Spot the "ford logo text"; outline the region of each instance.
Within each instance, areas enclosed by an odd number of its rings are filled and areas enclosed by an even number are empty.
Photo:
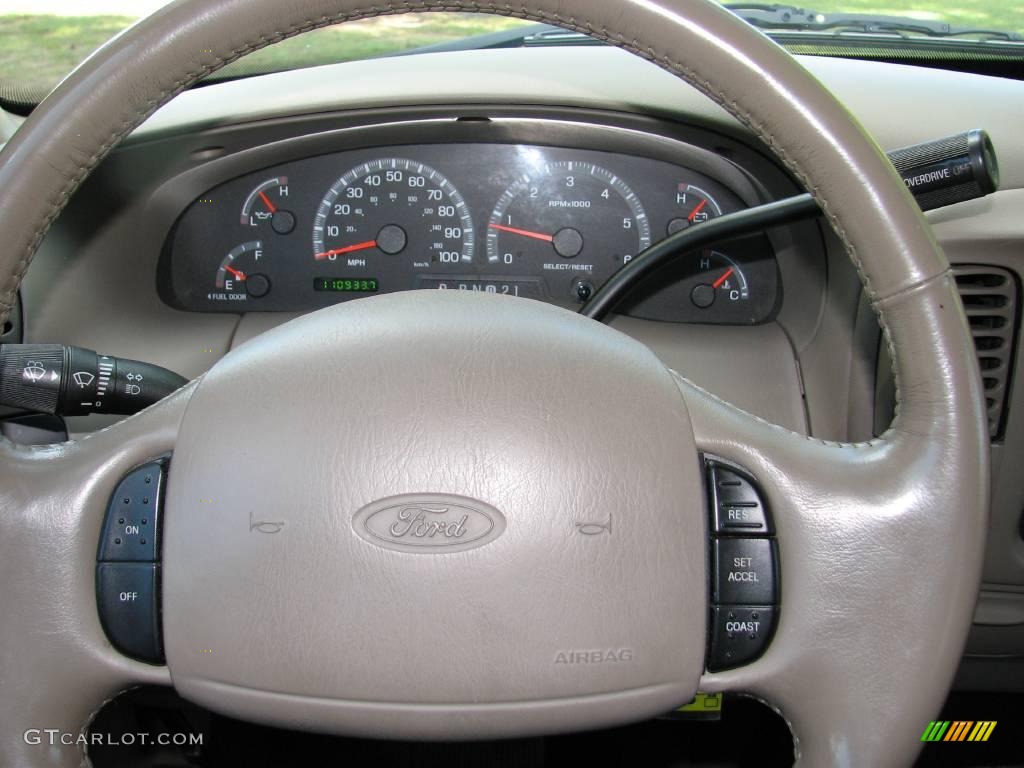
[[[407,494],[378,500],[360,509],[353,517],[353,528],[361,538],[380,547],[402,552],[433,554],[457,552],[484,546],[497,538],[505,531],[506,522],[502,513],[488,504],[464,497],[442,494]]]

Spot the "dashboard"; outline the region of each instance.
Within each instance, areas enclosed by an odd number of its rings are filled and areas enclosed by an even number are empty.
[[[373,294],[416,289],[480,291],[579,306],[622,265],[663,237],[748,205],[722,176],[748,189],[751,185],[735,168],[692,147],[675,148],[687,165],[643,155],[652,140],[635,134],[630,153],[580,147],[601,145],[602,130],[582,124],[502,121],[501,132],[506,138],[512,128],[572,129],[574,146],[495,142],[496,123],[485,119],[469,126],[478,141],[387,145],[318,154],[259,168],[202,191],[179,216],[163,247],[158,285],[164,301],[177,309],[206,312],[306,311]],[[759,235],[688,254],[625,302],[631,316],[674,322],[749,325],[770,320],[779,305],[779,272],[773,246]]]

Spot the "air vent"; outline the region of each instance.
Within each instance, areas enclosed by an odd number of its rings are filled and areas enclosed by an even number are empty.
[[[1017,318],[1018,292],[1017,281],[1011,272],[1000,268],[985,266],[958,266],[953,269],[974,340],[983,382],[991,438],[995,440],[1002,436],[1009,391],[1011,369],[1014,362]]]

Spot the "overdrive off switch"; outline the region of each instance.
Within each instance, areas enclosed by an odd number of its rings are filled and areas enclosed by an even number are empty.
[[[166,462],[161,460],[148,463],[137,468],[123,478],[110,498],[97,555],[96,586],[98,611],[101,624],[112,645],[127,656],[151,663],[162,663],[164,659],[160,626],[160,533]]]
[[[706,463],[712,531],[711,549],[712,579],[711,609],[707,666],[709,671],[725,670],[751,662],[763,654],[773,635],[778,617],[780,600],[778,548],[768,507],[755,481],[744,470],[721,461],[708,459]]]

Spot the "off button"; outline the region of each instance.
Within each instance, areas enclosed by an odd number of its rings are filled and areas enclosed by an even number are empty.
[[[100,563],[97,567],[96,578],[97,600],[100,621],[112,645],[123,653],[137,659],[153,663],[162,663],[163,659],[160,632],[158,593],[159,566],[154,563]]]
[[[714,584],[714,603],[721,605],[769,605],[778,603],[776,554],[774,541],[764,538],[721,538],[714,542],[715,579]]]

